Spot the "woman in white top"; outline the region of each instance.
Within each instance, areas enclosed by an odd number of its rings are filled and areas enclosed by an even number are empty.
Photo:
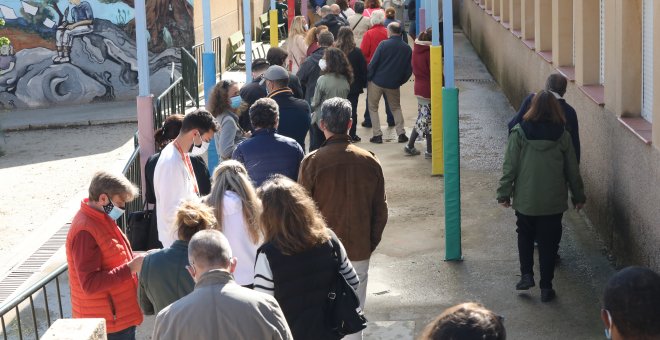
[[[286,48],[288,55],[286,62],[286,67],[291,73],[296,74],[300,66],[305,61],[308,46],[305,40],[306,33],[308,29],[306,19],[302,16],[296,16],[293,20],[286,43]]]
[[[234,278],[237,283],[251,288],[254,280],[254,268],[257,250],[262,242],[262,237],[259,229],[258,222],[261,210],[261,204],[245,168],[240,162],[233,160],[228,160],[220,163],[213,175],[211,193],[205,197],[205,203],[214,209],[215,216],[217,220],[218,229],[227,237],[234,255],[237,259],[237,265],[234,274]]]

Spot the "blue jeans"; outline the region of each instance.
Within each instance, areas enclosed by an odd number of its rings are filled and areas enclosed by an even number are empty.
[[[107,339],[110,340],[135,340],[136,332],[136,326],[132,326],[130,327],[125,329],[117,332],[107,334]]]

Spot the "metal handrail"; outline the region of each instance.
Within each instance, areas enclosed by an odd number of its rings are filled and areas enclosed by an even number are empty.
[[[60,283],[59,276],[68,271],[68,266],[66,262],[56,269],[32,285],[27,289],[9,301],[0,306],[0,318],[2,327],[3,339],[8,340],[7,327],[5,319],[5,315],[14,309],[18,328],[19,338],[23,340],[23,329],[21,325],[20,306],[23,302],[29,299],[35,336],[36,339],[39,339],[39,328],[34,305],[33,295],[40,291],[43,292],[47,321],[49,328],[52,324],[50,310],[48,302],[48,296],[46,286],[54,280],[57,291],[57,296],[60,318],[64,318],[61,296]]]

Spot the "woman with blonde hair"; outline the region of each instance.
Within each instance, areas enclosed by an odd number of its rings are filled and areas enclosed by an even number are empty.
[[[262,239],[258,225],[258,221],[261,205],[245,168],[241,163],[235,160],[228,160],[220,163],[213,174],[211,193],[204,198],[205,203],[214,209],[214,214],[217,220],[218,228],[227,238],[233,251],[234,256],[238,257],[238,264],[234,273],[235,281],[241,285],[251,287],[254,279],[254,267],[256,253]]]
[[[195,233],[201,230],[212,229],[217,227],[216,219],[211,208],[201,203],[194,201],[186,201],[181,204],[176,212],[175,223],[177,230],[178,238],[171,247],[150,253],[145,258],[139,275],[138,301],[143,312],[147,315],[156,315],[165,307],[192,292],[194,288],[194,281],[186,269],[188,262],[188,243]]]
[[[336,335],[325,327],[324,309],[329,291],[336,281],[338,270],[356,290],[360,282],[342,244],[333,232],[329,229],[311,197],[302,186],[282,175],[275,175],[257,190],[264,206],[260,219],[260,226],[266,242],[259,248],[255,268],[255,284],[254,289],[274,296],[280,305],[295,339],[337,339]]]
[[[306,20],[303,16],[296,16],[294,18],[286,40],[286,51],[289,53],[284,66],[292,73],[295,75],[307,56],[306,54],[308,46],[305,40],[308,27]]]
[[[318,25],[320,26],[310,28],[307,32],[305,39],[305,43],[306,43],[308,47],[306,53],[306,57],[308,57],[319,48],[318,40],[320,33],[328,29],[327,25]]]

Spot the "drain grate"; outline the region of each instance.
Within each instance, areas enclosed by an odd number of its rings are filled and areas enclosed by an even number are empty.
[[[19,266],[15,267],[0,283],[0,304],[5,303],[7,298],[14,294],[17,289],[33,275],[40,272],[42,267],[65,243],[70,226],[69,222],[61,228],[47,241]]]
[[[494,80],[492,79],[480,79],[468,78],[466,79],[456,79],[457,82],[461,82],[478,83],[494,83]]]

